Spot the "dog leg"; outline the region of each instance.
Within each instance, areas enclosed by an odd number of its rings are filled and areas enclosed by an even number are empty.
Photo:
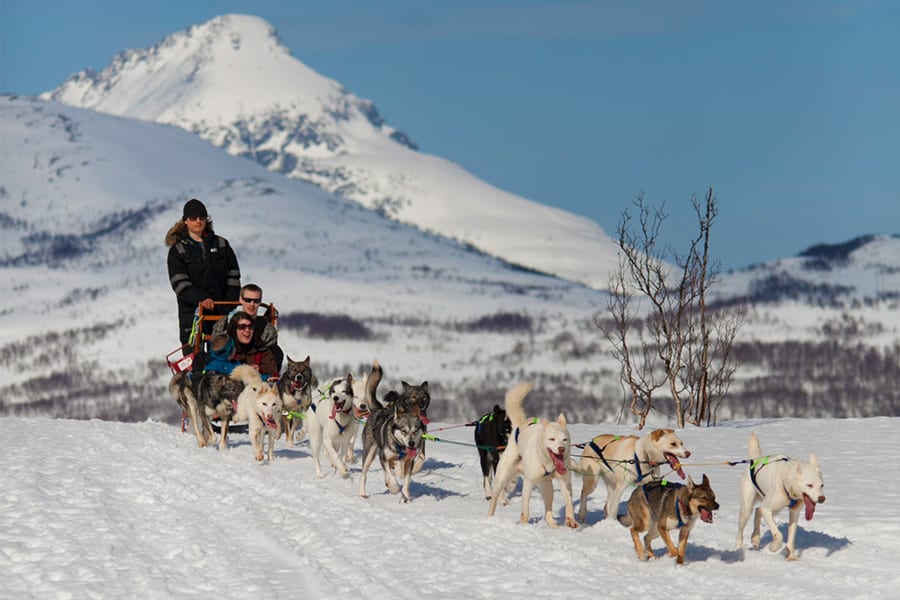
[[[693,526],[693,521],[680,528],[676,557],[676,565],[683,565],[685,562],[685,556],[688,539]]]
[[[363,460],[359,491],[358,493],[361,498],[368,498],[368,495],[366,491],[366,485],[367,473],[377,454],[377,447],[373,445],[368,451]]]
[[[571,477],[569,475],[561,481],[560,487],[565,503],[565,516],[564,521],[566,526],[570,528],[577,529],[578,525],[574,517],[573,496]]]
[[[618,509],[621,498],[625,490],[626,485],[625,480],[621,482],[617,482],[614,487],[608,489],[608,494],[605,506],[605,513],[604,518],[616,518],[618,514]]]
[[[349,474],[348,470],[337,450],[334,446],[333,440],[329,438],[325,438],[323,441],[323,445],[333,467],[337,469],[342,477],[347,477]]]
[[[411,501],[409,490],[414,467],[414,459],[412,462],[407,458],[401,463],[404,473],[404,481],[402,490],[403,502],[407,503]]]
[[[579,470],[582,475],[582,486],[580,498],[580,503],[578,515],[578,521],[582,523],[586,522],[588,497],[597,487],[599,476],[599,470],[596,460],[589,460],[584,458],[580,461]]]
[[[756,495],[753,489],[749,481],[742,480],[740,486],[740,509],[738,523],[738,529],[736,537],[736,549],[741,549],[743,546],[743,533],[755,504],[754,499]],[[746,489],[750,485],[751,489]]]
[[[310,425],[309,435],[310,443],[314,458],[314,463],[316,468],[317,478],[324,478],[324,473],[321,467],[320,461],[320,457],[322,442],[322,432],[317,420],[316,422]]]
[[[772,511],[763,505],[758,508],[758,513],[765,521],[772,535],[772,542],[768,545],[768,549],[772,552],[776,552],[781,549],[783,542],[783,537],[774,520]]]
[[[629,531],[631,535],[635,551],[638,559],[644,561],[648,560],[647,550],[645,548],[643,543],[641,542],[640,535],[643,532],[635,527],[631,527]]]
[[[220,421],[221,427],[219,447],[219,451],[223,451],[227,449],[227,438],[228,426],[230,422],[231,418],[230,414],[226,414]]]
[[[530,507],[530,499],[534,485],[528,477],[524,477],[523,482],[521,502],[521,507],[520,522],[526,525],[529,521]],[[553,528],[557,524],[552,520],[552,513],[547,521]]]
[[[678,550],[671,539],[668,531],[665,526],[665,520],[659,520],[656,525],[656,530],[666,546],[669,556],[674,557],[678,556]]]
[[[257,429],[251,433],[251,439],[255,454],[255,458],[258,462],[264,460],[264,450],[263,446],[265,433],[264,425],[260,423]]]
[[[789,518],[787,542],[787,551],[786,560],[791,561],[798,560],[799,558],[795,552],[795,540],[802,503],[797,502],[794,507],[789,508]]]
[[[507,503],[507,499],[503,492],[507,484],[515,481],[516,471],[516,465],[518,461],[518,452],[516,447],[510,445],[499,460],[490,499],[488,515],[489,517],[494,515],[498,501],[502,500],[504,507]]]

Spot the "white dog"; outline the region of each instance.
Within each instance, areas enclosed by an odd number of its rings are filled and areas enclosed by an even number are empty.
[[[543,497],[545,510],[544,514],[546,522],[552,527],[557,527],[552,510],[553,482],[558,480],[565,503],[565,523],[567,527],[578,528],[574,516],[570,464],[570,438],[565,417],[561,412],[556,422],[539,419],[526,419],[523,407],[524,397],[534,388],[532,383],[523,383],[515,386],[506,393],[505,409],[513,428],[507,446],[498,463],[489,506],[488,517],[493,516],[499,499],[506,503],[503,489],[519,474],[523,477],[521,523],[528,523],[530,498],[533,488],[537,487]]]
[[[350,423],[346,444],[338,449],[339,453],[344,455],[344,460],[346,464],[356,463],[355,447],[360,424],[366,421],[373,407],[373,399],[378,385],[381,380],[383,372],[379,363],[376,359],[373,363],[372,372],[364,374],[362,380],[353,380],[353,418]]]
[[[355,419],[353,412],[354,405],[353,378],[348,372],[347,377],[332,379],[320,391],[321,397],[307,409],[304,427],[307,431],[315,461],[317,477],[324,477],[320,462],[321,450],[323,446],[332,466],[338,470],[344,478],[350,473],[344,460],[346,450],[351,445],[351,434],[355,435],[355,431],[350,428]]]
[[[236,410],[230,420],[240,423],[247,422],[256,460],[261,461],[264,457],[264,438],[268,438],[268,460],[273,461],[274,444],[281,434],[281,419],[283,406],[281,397],[275,388],[263,381],[253,366],[241,364],[232,371],[231,377],[242,381],[245,387],[238,397]],[[225,449],[229,417],[222,420],[220,449]]]
[[[583,478],[578,520],[584,523],[587,512],[587,500],[598,484],[598,479],[602,478],[607,488],[607,497],[605,507],[605,518],[616,517],[620,501],[628,485],[640,485],[659,478],[659,465],[668,463],[683,480],[685,475],[678,459],[690,457],[690,453],[672,429],[658,429],[640,438],[634,435],[624,436],[605,434],[595,437],[584,449],[578,469]]]
[[[773,516],[789,506],[789,518],[786,560],[796,560],[795,541],[800,510],[804,507],[806,520],[811,520],[817,504],[825,501],[823,490],[824,485],[816,455],[810,454],[808,463],[782,455],[763,456],[757,436],[752,432],[749,441],[749,459],[753,462],[740,481],[740,510],[736,546],[739,550],[743,544],[743,532],[754,506],[759,504],[755,511],[753,532],[751,538],[752,547],[758,550],[760,539],[760,521],[764,518],[774,539],[768,546],[770,551],[776,552],[782,548],[783,537],[776,525]]]

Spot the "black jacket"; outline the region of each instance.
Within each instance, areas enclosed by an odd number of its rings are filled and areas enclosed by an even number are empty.
[[[208,297],[216,301],[237,301],[240,290],[240,269],[234,252],[226,239],[214,234],[205,238],[202,244],[194,241],[189,236],[179,236],[169,249],[167,264],[170,284],[176,295],[178,307],[180,338],[183,344],[188,342],[195,312],[200,302]]]

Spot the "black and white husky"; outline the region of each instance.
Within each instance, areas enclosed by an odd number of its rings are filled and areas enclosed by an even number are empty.
[[[418,411],[401,400],[394,402],[389,406],[381,406],[376,399],[363,431],[363,455],[362,474],[360,482],[359,495],[364,498],[368,497],[366,490],[366,476],[377,455],[383,468],[385,485],[393,495],[401,491],[404,503],[410,500],[409,487],[418,454],[423,443],[424,425]],[[402,490],[398,480],[403,479]]]
[[[320,398],[311,404],[306,413],[304,428],[308,433],[313,453],[317,476],[325,477],[319,461],[323,446],[331,464],[344,477],[348,476],[349,472],[340,449],[348,447],[351,432],[350,425],[355,418],[353,414],[354,400],[352,374],[348,373],[346,377],[331,379],[320,392]]]

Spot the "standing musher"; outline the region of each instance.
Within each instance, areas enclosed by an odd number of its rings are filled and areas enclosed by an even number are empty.
[[[166,233],[165,242],[169,249],[167,263],[170,284],[177,297],[180,342],[184,345],[189,344],[195,313],[200,305],[206,311],[215,311],[224,314],[228,312],[227,308],[217,310],[214,301],[238,301],[241,275],[238,261],[228,241],[215,233],[205,205],[199,199],[191,199],[184,205],[182,218]]]

